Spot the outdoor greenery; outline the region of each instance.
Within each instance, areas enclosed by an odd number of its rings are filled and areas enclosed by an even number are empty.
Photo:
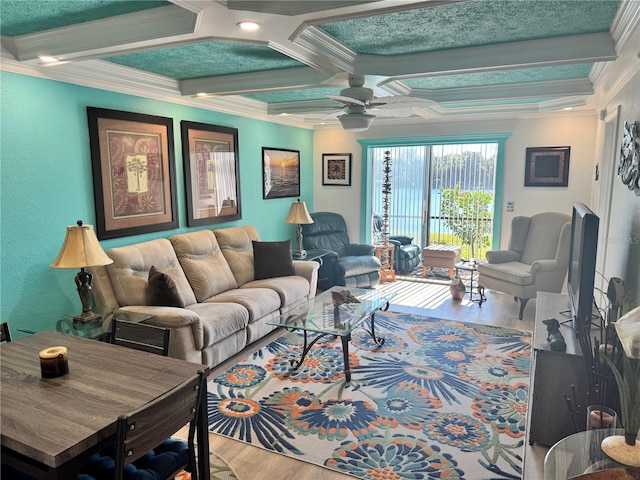
[[[453,189],[448,188],[441,191],[440,215],[444,223],[461,242],[463,246],[468,246],[470,250],[470,257],[478,259],[483,247],[489,247],[491,240],[493,214],[491,210],[494,198],[494,193],[478,190],[462,191],[460,185],[456,185]]]

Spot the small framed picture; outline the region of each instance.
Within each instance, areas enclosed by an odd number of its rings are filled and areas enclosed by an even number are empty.
[[[276,148],[262,147],[263,165],[263,199],[268,199],[288,197],[298,197],[300,194],[300,152],[296,150],[280,149]]]
[[[322,185],[351,186],[351,165],[352,159],[350,153],[331,153],[322,155]]]
[[[564,187],[568,186],[570,147],[564,146],[562,147],[530,147],[526,149],[525,181],[524,186],[557,187]]]

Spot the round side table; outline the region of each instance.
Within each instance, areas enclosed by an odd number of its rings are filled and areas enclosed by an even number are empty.
[[[561,440],[551,447],[545,456],[544,465],[544,480],[567,479],[578,475],[624,467],[625,466],[609,458],[602,450],[601,443],[604,438],[613,435],[624,435],[624,429],[597,429],[575,433]]]

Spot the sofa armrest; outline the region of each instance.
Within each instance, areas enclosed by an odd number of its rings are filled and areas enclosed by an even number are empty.
[[[345,252],[346,256],[361,256],[366,255],[375,256],[375,246],[370,244],[349,244],[345,246]]]
[[[185,308],[158,306],[128,306],[117,309],[114,313],[115,316],[120,312],[126,313],[127,312],[139,313],[154,316],[144,323],[172,329],[189,328],[192,333],[195,348],[201,350],[204,342],[204,334],[202,322],[200,317],[197,313]],[[107,328],[110,328],[110,323],[111,317]]]
[[[308,297],[309,299],[314,297],[317,289],[318,277],[318,272],[320,265],[318,262],[314,261],[298,260],[293,261],[294,271],[295,275],[300,276],[306,279],[309,283],[309,290]]]
[[[489,263],[494,264],[504,263],[511,262],[519,261],[522,256],[518,253],[513,251],[507,250],[497,250],[495,251],[490,251],[486,252],[486,258]]]

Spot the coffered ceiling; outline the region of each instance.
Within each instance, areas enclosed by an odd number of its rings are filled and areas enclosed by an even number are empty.
[[[638,21],[640,2],[624,0],[393,0],[359,1],[178,0],[166,1],[74,0],[1,0],[0,29],[2,36],[2,68],[88,85],[308,127],[334,122],[344,104],[326,95],[339,95],[354,74],[362,77],[375,96],[420,99],[406,104],[400,115],[393,111],[374,111],[376,122],[454,117],[501,112],[537,112],[586,107],[604,70],[618,57],[618,48]],[[260,30],[242,31],[237,23],[247,20],[259,23]],[[53,63],[44,63],[42,56],[53,57]]]

